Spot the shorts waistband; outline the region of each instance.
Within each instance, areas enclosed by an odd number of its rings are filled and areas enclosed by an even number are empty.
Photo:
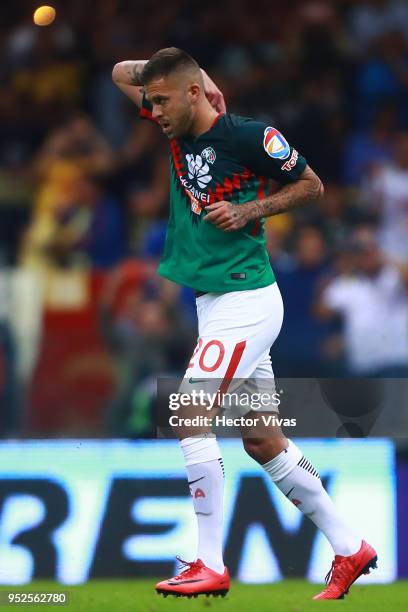
[[[208,292],[195,291],[194,289],[194,294],[196,298],[200,297],[207,294]]]

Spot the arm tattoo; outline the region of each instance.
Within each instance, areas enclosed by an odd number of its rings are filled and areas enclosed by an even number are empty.
[[[142,85],[140,78],[144,67],[145,62],[139,61],[125,61],[124,64],[124,71],[128,79],[128,84],[138,86]]]
[[[322,185],[318,177],[312,179],[300,180],[283,187],[275,194],[259,200],[255,200],[251,203],[255,208],[256,212],[253,216],[257,217],[265,217],[275,215],[289,211],[302,205],[307,204],[319,198],[322,191]]]

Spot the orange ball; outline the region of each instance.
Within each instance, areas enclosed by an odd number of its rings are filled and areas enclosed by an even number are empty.
[[[56,14],[55,9],[51,6],[45,6],[40,7],[35,10],[33,17],[34,23],[39,26],[45,26],[49,25],[54,21]]]

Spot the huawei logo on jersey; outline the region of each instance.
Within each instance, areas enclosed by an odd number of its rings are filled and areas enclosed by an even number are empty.
[[[195,179],[195,180],[200,188],[205,188],[212,179],[212,177],[209,173],[209,166],[208,164],[201,155],[186,154],[186,158],[188,166],[188,175],[189,179]]]
[[[197,488],[195,491],[194,496],[195,500],[197,498],[203,497],[204,499],[206,496],[204,492],[201,488]]]

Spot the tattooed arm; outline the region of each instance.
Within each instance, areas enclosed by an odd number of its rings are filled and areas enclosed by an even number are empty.
[[[264,198],[237,205],[226,201],[220,201],[205,207],[206,214],[205,221],[210,222],[225,231],[234,231],[243,227],[250,221],[262,217],[266,217],[286,212],[303,205],[308,204],[322,197],[324,190],[322,182],[308,165],[298,180],[281,188],[277,193]]]
[[[113,81],[137,106],[141,107],[143,92],[140,80],[140,76],[145,64],[146,64],[147,60],[137,60],[135,61],[125,61],[117,63],[114,67],[112,73],[112,77]]]
[[[114,82],[137,106],[141,107],[142,103],[143,91],[140,80],[140,76],[143,69],[148,60],[138,60],[134,61],[124,61],[116,64],[113,69],[112,78]],[[205,94],[211,104],[219,113],[226,113],[226,107],[223,95],[217,86],[203,69],[201,69],[203,80]]]

